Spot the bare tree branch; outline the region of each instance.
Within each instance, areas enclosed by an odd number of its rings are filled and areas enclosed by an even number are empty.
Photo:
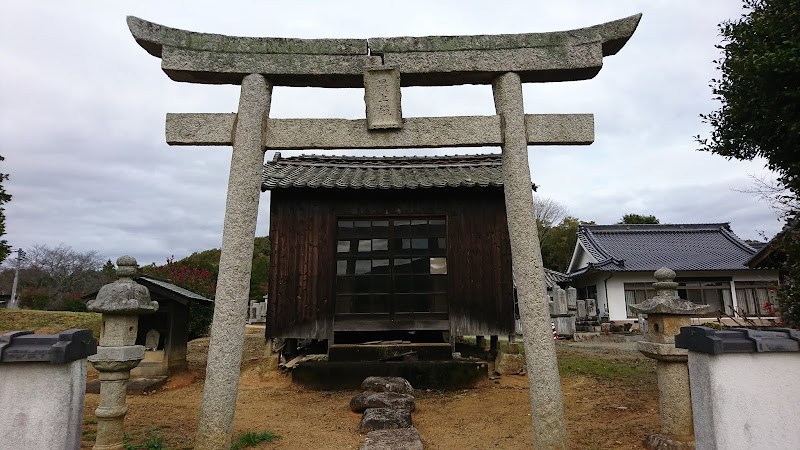
[[[786,218],[790,212],[800,210],[800,199],[789,191],[780,181],[765,174],[759,176],[754,174],[747,174],[752,183],[751,187],[739,189],[732,189],[733,191],[747,194],[755,196],[768,203],[771,208],[780,218]]]

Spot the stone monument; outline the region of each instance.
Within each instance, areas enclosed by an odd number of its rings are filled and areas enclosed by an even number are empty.
[[[86,357],[96,352],[96,342],[90,329],[71,329],[52,335],[34,334],[30,331],[16,331],[0,335],[0,418],[0,449],[80,450],[81,446],[87,366]]]
[[[158,303],[150,300],[150,295],[147,288],[137,283],[133,279],[137,271],[137,261],[129,256],[122,256],[116,260],[118,278],[115,282],[102,286],[95,299],[87,304],[89,311],[102,313],[102,325],[99,346],[95,355],[89,357],[89,361],[100,373],[100,398],[99,405],[95,412],[97,419],[97,429],[95,450],[122,450],[124,446],[123,442],[124,420],[127,410],[125,397],[131,369],[137,366],[144,357],[145,346],[135,345],[138,329],[138,318],[139,314],[154,313],[158,308]]]
[[[659,392],[659,409],[661,425],[661,433],[648,436],[645,441],[648,448],[664,450],[694,449],[694,439],[692,405],[689,378],[687,350],[675,347],[675,336],[679,334],[682,327],[691,326],[691,316],[710,312],[712,307],[708,305],[701,305],[679,298],[677,291],[678,283],[674,282],[675,272],[663,266],[653,274],[658,281],[652,284],[656,291],[656,296],[641,303],[629,306],[635,313],[648,314],[647,320],[648,332],[646,340],[638,342],[638,348],[645,356],[655,359]]]
[[[562,398],[546,299],[544,274],[535,222],[527,145],[589,145],[595,137],[592,114],[524,114],[521,83],[583,80],[594,77],[602,67],[604,57],[616,54],[634,33],[641,16],[637,15],[603,24],[562,32],[503,35],[333,39],[248,38],[182,31],[129,16],[128,24],[134,38],[148,53],[161,59],[161,67],[172,80],[193,83],[242,85],[238,112],[218,114],[167,114],[166,141],[173,145],[233,145],[216,299],[205,384],[196,444],[197,449],[228,449],[236,403],[244,331],[251,260],[265,150],[364,149],[501,146],[505,197],[514,277],[516,283],[528,365],[537,369],[529,373],[535,447],[554,449],[567,447]],[[366,118],[359,120],[331,119],[275,119],[268,117],[273,86],[365,88]],[[401,86],[447,86],[466,84],[492,85],[497,115],[464,117],[402,118]]]

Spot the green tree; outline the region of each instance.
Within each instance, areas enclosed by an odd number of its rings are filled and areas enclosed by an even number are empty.
[[[217,279],[219,270],[220,250],[216,248],[194,253],[178,261],[173,258],[168,259],[166,264],[157,267],[154,263],[142,268],[144,274],[166,279],[179,286],[209,298],[214,298]],[[249,299],[260,299],[267,293],[270,258],[270,242],[268,237],[255,237],[253,263],[249,293]],[[210,328],[213,311],[212,306],[190,302],[190,339],[207,335]]]
[[[112,281],[116,279],[116,268],[112,261],[108,259],[101,269],[101,273]]]
[[[722,57],[717,62],[721,77],[711,81],[713,95],[720,103],[719,109],[700,117],[713,128],[708,138],[696,137],[702,150],[712,152],[730,159],[749,160],[759,157],[766,159],[766,166],[778,174],[778,181],[787,192],[776,199],[790,207],[783,209],[787,221],[788,237],[780,242],[781,248],[786,254],[786,263],[782,266],[783,283],[780,293],[782,318],[790,324],[800,325],[800,246],[798,242],[800,213],[797,206],[800,187],[800,0],[743,0],[746,13],[737,19],[720,23]]]
[[[567,216],[556,226],[550,228],[546,234],[546,238],[541,241],[541,248],[544,267],[554,270],[562,272],[566,271],[576,245],[578,228],[579,222],[577,218]]]
[[[201,295],[208,298],[214,298],[215,290],[215,275],[209,270],[192,266],[190,262],[176,261],[170,257],[165,264],[160,266],[153,264],[140,268],[143,274],[168,280],[173,284]],[[189,305],[189,340],[208,335],[213,316],[213,306],[192,301]]]
[[[2,182],[9,179],[8,174],[0,173],[0,237],[5,236],[5,210],[3,205],[11,200],[12,196],[6,192]],[[11,248],[6,239],[2,239],[0,242],[0,264],[7,258],[11,251]],[[1,156],[0,156],[0,162],[5,159]]]
[[[632,213],[626,214],[621,218],[623,219],[617,224],[658,224],[661,222],[653,215],[643,215]]]

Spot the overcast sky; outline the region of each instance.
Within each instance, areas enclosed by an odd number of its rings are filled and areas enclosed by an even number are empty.
[[[160,62],[137,45],[126,27],[127,14],[176,28],[235,35],[313,38],[486,34],[556,31],[593,25],[642,12],[644,17],[631,40],[617,55],[606,58],[599,76],[589,81],[524,85],[526,113],[594,113],[596,128],[595,144],[579,147],[529,147],[532,180],[540,186],[539,194],[564,204],[573,216],[603,224],[616,222],[626,213],[654,214],[664,223],[729,222],[741,238],[759,238],[759,230],[771,236],[782,226],[766,203],[737,190],[751,185],[747,174],[767,174],[763,161],[741,162],[698,151],[694,137],[710,131],[698,116],[716,109],[708,83],[716,74],[718,22],[741,15],[739,1],[614,0],[494,2],[449,1],[355,2],[116,1],[88,2],[2,0],[0,12],[0,152],[5,158],[0,171],[11,175],[5,186],[14,199],[6,206],[7,238],[13,247],[64,243],[80,251],[94,250],[111,259],[129,253],[145,264],[220,246],[230,154],[229,147],[168,147],[163,134],[166,112],[231,112],[237,109],[238,87],[173,83],[160,69]],[[277,87],[273,96],[271,117],[364,118],[363,89],[310,89]],[[403,116],[494,115],[490,86],[403,88]],[[268,235],[269,193],[262,195],[257,234]],[[462,150],[412,150],[404,154],[466,153]],[[350,151],[360,156],[375,152]]]

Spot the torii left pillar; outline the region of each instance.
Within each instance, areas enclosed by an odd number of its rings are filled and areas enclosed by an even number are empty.
[[[250,74],[243,79],[233,140],[233,147],[228,187],[220,262],[210,340],[207,369],[195,446],[196,450],[212,450],[230,447],[232,426],[237,400],[239,376],[244,338],[252,260],[249,256],[253,252],[262,174],[266,132],[271,101],[272,86],[261,74]]]
[[[494,99],[497,113],[502,117],[502,165],[505,200],[514,277],[516,281],[528,370],[535,448],[553,450],[568,448],[561,388],[554,341],[550,336],[551,324],[547,300],[541,252],[534,215],[534,207],[528,158],[522,87],[519,75],[511,72],[498,76],[493,83]]]

